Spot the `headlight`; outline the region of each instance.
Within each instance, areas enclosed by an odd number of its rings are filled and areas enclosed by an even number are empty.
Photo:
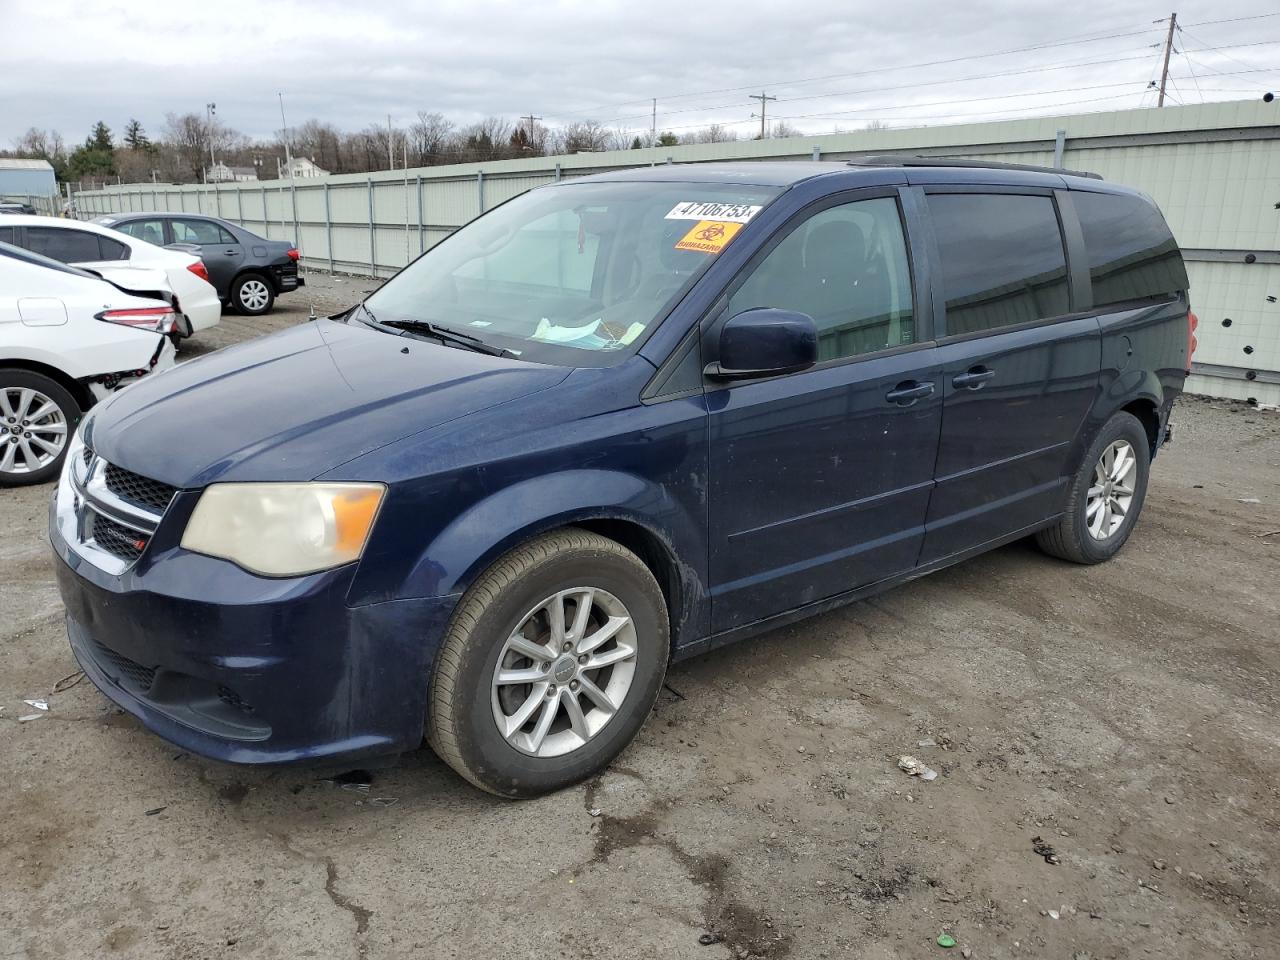
[[[250,571],[268,576],[294,576],[320,571],[354,561],[361,556],[386,489],[381,483],[227,483],[211,485],[204,491],[184,531],[181,544],[184,549],[229,560]]]

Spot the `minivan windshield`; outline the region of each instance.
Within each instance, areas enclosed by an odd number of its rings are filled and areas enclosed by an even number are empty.
[[[525,359],[578,366],[609,366],[631,353],[747,222],[780,192],[780,188],[734,183],[608,181],[563,185],[529,191],[470,223],[424,254],[365,300],[366,311],[379,325],[421,323],[464,333]]]

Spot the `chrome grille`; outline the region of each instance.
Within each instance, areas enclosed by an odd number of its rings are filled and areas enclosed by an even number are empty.
[[[142,476],[112,464],[105,464],[105,482],[108,489],[124,499],[146,506],[163,513],[176,492],[174,487]]]
[[[76,552],[107,573],[118,575],[130,569],[140,558],[177,491],[172,487],[109,464],[86,448],[69,463],[60,486],[57,511],[60,530]]]

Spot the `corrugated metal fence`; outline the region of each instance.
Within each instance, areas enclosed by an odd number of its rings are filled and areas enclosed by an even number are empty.
[[[304,180],[181,186],[138,184],[76,194],[80,217],[125,211],[178,210],[219,215],[270,238],[294,240],[303,252],[304,266],[385,277],[482,212],[528,189],[565,178],[650,164],[722,160],[845,159],[876,153],[904,153],[1062,166],[1099,172],[1108,180],[1137,187],[1157,199],[1183,248],[1192,282],[1192,303],[1202,321],[1193,391],[1280,404],[1280,202],[1280,104],[1257,101],[1174,107],[976,124],[648,149],[390,171]]]

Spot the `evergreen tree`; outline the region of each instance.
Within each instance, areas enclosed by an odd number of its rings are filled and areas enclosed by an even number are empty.
[[[151,143],[140,122],[136,118],[131,118],[126,126],[123,138],[124,145],[133,150],[144,150],[151,148]]]
[[[98,120],[84,146],[89,149],[110,152],[114,147],[110,128],[103,122]]]

